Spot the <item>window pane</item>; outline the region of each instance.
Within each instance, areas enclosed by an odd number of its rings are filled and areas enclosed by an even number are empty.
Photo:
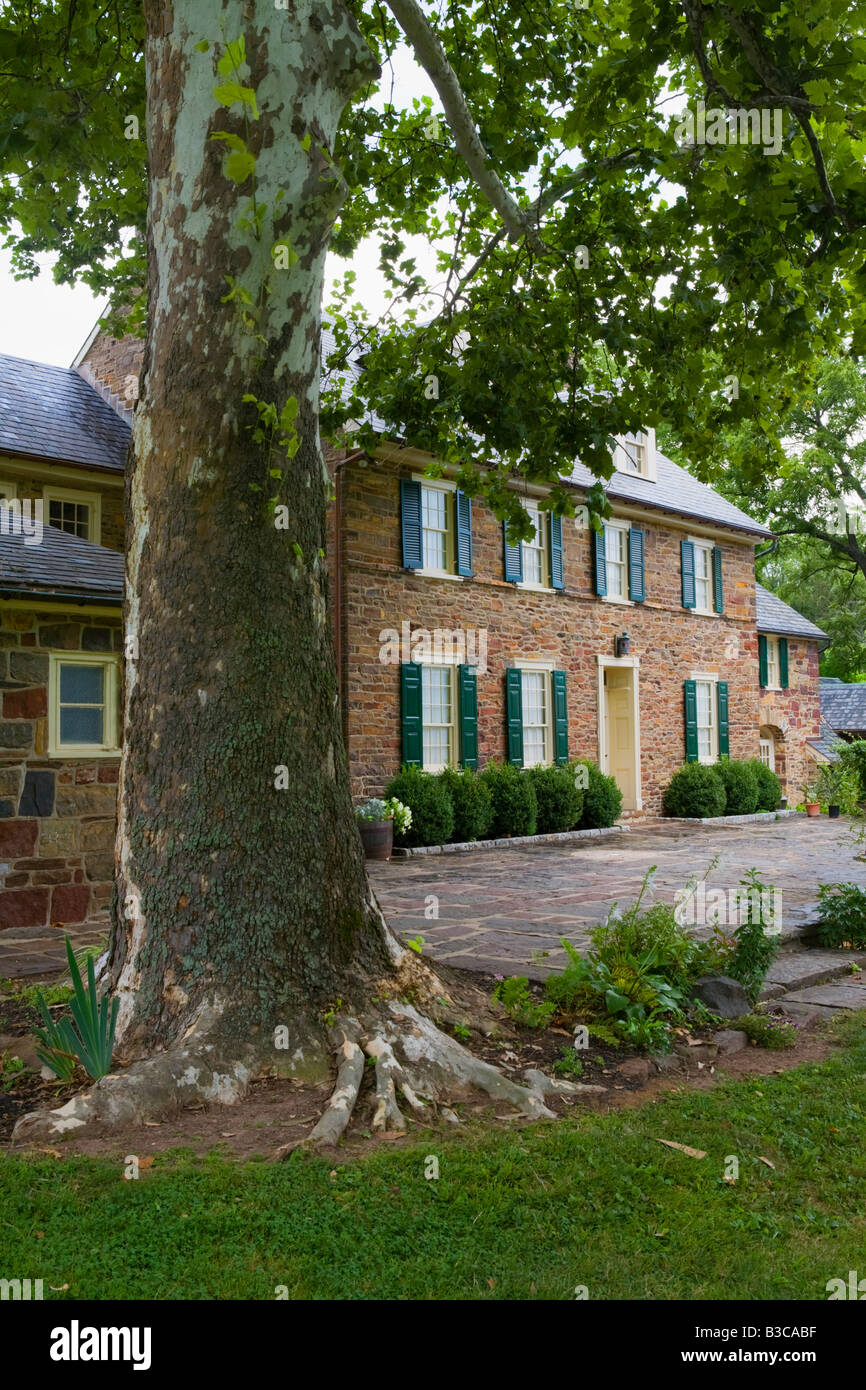
[[[522,692],[524,736],[524,765],[529,766],[547,761],[548,687],[549,683],[547,673],[543,672],[522,672]]]
[[[64,500],[50,499],[48,508],[49,524],[57,528],[87,539],[89,534],[89,525],[90,505]]]
[[[422,525],[424,566],[428,568],[447,569],[447,498],[445,492],[438,489],[422,487]]]
[[[76,665],[63,663],[60,668],[60,703],[65,704],[102,704],[104,687],[104,667],[97,665]]]
[[[625,570],[625,532],[619,528],[605,526],[605,546],[607,585],[608,595],[614,597],[626,597]]]
[[[428,767],[447,764],[451,759],[452,749],[452,668],[423,667],[422,672],[422,753],[424,766]]]
[[[101,744],[103,740],[103,722],[104,714],[102,708],[66,706],[60,709],[60,744]]]

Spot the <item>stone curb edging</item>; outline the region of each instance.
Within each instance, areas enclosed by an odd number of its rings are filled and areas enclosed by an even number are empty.
[[[759,823],[770,822],[780,819],[806,815],[793,809],[788,808],[769,812],[725,816],[705,818],[669,817],[662,817],[659,823],[664,824],[674,824],[679,823],[711,826],[731,824]]]
[[[622,825],[616,825],[606,828],[596,828],[528,836],[524,836],[408,848],[404,847],[395,847],[392,852],[392,858],[404,858],[526,846],[540,844],[563,843],[627,832],[629,827]]]

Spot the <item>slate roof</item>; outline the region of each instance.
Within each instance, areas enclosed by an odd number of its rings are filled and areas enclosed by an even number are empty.
[[[847,684],[834,680],[826,680],[822,678],[820,682],[820,701],[822,718],[834,731],[858,733],[866,736],[866,683]]]
[[[759,632],[803,637],[823,641],[829,641],[828,635],[818,627],[760,584],[756,583],[757,628]]]
[[[657,450],[656,455],[656,482],[635,474],[616,471],[604,486],[610,500],[635,504],[738,529],[759,537],[770,538],[773,533]],[[576,463],[569,481],[588,490],[595,481],[591,471],[580,463]]]
[[[121,603],[123,598],[124,558],[122,554],[84,540],[45,524],[40,544],[27,545],[24,534],[0,534],[0,596],[24,592],[48,598],[70,595],[79,600],[91,599]],[[8,520],[5,528],[11,529]]]
[[[130,427],[74,369],[58,367],[0,354],[0,454],[34,457],[104,469],[118,474],[124,471],[130,435]]]
[[[827,721],[822,714],[819,725],[820,733],[820,738],[806,740],[807,744],[817,753],[827,761],[832,762],[838,761],[840,755],[836,750],[836,746],[839,742],[837,734]]]

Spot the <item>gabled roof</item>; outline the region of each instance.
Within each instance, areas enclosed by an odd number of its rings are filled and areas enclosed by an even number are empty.
[[[124,471],[130,435],[130,427],[76,371],[0,354],[0,454],[39,458],[103,469],[118,473]]]
[[[759,632],[809,638],[820,641],[829,641],[828,635],[818,627],[760,584],[756,583],[757,628]]]
[[[822,715],[819,722],[820,738],[806,740],[807,744],[821,757],[830,762],[838,761],[839,755],[837,748],[839,740],[834,730]]]
[[[847,684],[840,682],[821,679],[820,684],[820,703],[822,717],[834,731],[858,733],[866,735],[866,683],[857,683]]]
[[[605,489],[612,502],[619,501],[664,511],[744,531],[757,537],[771,538],[773,533],[660,452],[656,450],[656,481],[631,473],[615,472],[605,485]],[[588,490],[596,480],[590,470],[580,463],[575,463],[570,481]]]
[[[40,543],[28,545],[23,534],[0,534],[0,595],[27,593],[48,598],[70,596],[79,601],[92,600],[122,603],[124,582],[124,558],[122,554],[45,525]]]

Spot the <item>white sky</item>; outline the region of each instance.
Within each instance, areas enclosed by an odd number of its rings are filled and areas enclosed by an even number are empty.
[[[40,256],[41,275],[34,281],[17,281],[12,277],[10,253],[0,246],[0,353],[68,368],[105,307],[106,299],[97,299],[86,286],[56,286],[51,275],[52,256]],[[386,310],[385,285],[378,270],[378,247],[370,242],[363,244],[350,263],[329,256],[328,283],[351,267],[356,273],[355,289],[366,309],[374,318]],[[442,112],[435,90],[427,77],[403,47],[395,57],[394,104],[409,107],[414,97],[432,96],[435,110]],[[407,238],[407,254],[414,254],[420,271],[429,284],[435,277],[435,254],[423,238]],[[385,68],[376,104],[391,96],[391,72]]]

